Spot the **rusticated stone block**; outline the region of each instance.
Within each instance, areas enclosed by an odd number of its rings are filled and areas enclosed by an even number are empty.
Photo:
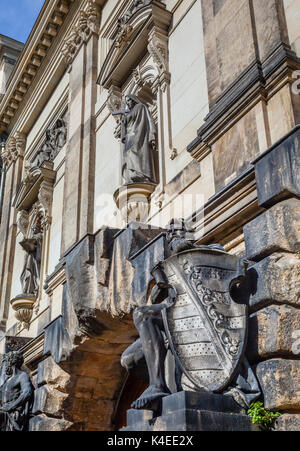
[[[275,359],[259,363],[256,370],[258,379],[260,383],[264,397],[265,409],[284,411],[285,410],[300,410],[300,360],[291,360]]]
[[[297,126],[290,134],[277,143],[256,160],[256,175],[258,195],[258,200],[259,206],[267,207],[289,196],[295,196],[300,197],[300,126]]]
[[[250,361],[275,357],[277,356],[288,355],[292,358],[295,354],[294,346],[296,342],[294,333],[298,330],[300,334],[300,310],[294,308],[289,306],[270,306],[254,314],[250,317],[249,328],[249,338],[248,342],[247,355]]]
[[[56,364],[51,356],[41,362],[38,366],[37,381],[38,386],[48,384],[53,388],[60,391],[65,392],[70,379],[70,376]]]
[[[250,309],[259,309],[272,302],[292,305],[297,307],[300,306],[300,255],[284,254],[276,253],[251,267],[248,273],[251,275],[253,292],[249,300]]]
[[[66,431],[73,424],[63,419],[51,418],[50,418],[45,415],[40,415],[31,419],[29,425],[29,431],[37,431],[41,432],[46,431]]]
[[[288,199],[276,205],[246,225],[244,229],[247,256],[250,260],[257,261],[276,252],[287,252],[296,253],[300,252],[300,199]]]
[[[35,390],[34,397],[34,403],[32,411],[33,414],[43,414],[49,415],[55,417],[62,417],[64,412],[64,402],[68,396],[67,394],[64,394],[45,385]]]
[[[276,422],[275,427],[276,431],[300,431],[300,415],[287,414],[283,414]]]

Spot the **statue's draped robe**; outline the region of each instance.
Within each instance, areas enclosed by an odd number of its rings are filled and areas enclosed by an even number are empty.
[[[22,286],[23,294],[35,294],[39,287],[40,269],[41,258],[42,248],[42,238],[40,233],[35,238],[35,250],[30,252],[27,251],[25,258],[23,270],[21,276],[21,282]],[[26,240],[23,242],[26,244]]]
[[[135,183],[156,183],[152,143],[156,138],[156,127],[154,121],[145,105],[141,103],[137,103],[129,113],[124,118],[122,124],[122,132],[121,137],[124,144],[123,159],[122,174],[126,184]]]

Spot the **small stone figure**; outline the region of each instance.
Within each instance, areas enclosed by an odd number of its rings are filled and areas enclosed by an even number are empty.
[[[123,179],[125,184],[144,183],[156,184],[153,150],[156,150],[156,125],[148,109],[136,96],[131,94],[126,96],[125,100],[128,110],[121,111],[114,113],[122,115],[121,128],[121,140],[124,145],[122,172]]]
[[[65,122],[63,118],[58,118],[54,126],[46,131],[46,139],[35,159],[31,166],[32,167],[39,167],[46,161],[53,161],[59,152],[65,144],[67,139],[67,127]]]
[[[51,155],[53,154],[54,148],[53,137],[51,131],[52,130],[47,130],[46,133],[46,141],[45,141],[34,162],[33,165],[34,166],[40,167],[44,161],[50,161],[51,159]]]
[[[33,388],[28,374],[21,369],[23,362],[23,355],[19,352],[9,352],[3,359],[0,377],[0,431],[26,431],[28,428],[29,415],[32,402]]]
[[[23,294],[28,294],[37,295],[39,289],[40,281],[40,268],[41,264],[42,244],[43,235],[41,228],[37,225],[32,226],[33,238],[28,238],[23,240],[20,244],[26,252],[24,267],[21,276],[21,282],[22,286]]]
[[[51,155],[51,160],[55,160],[54,159],[59,152],[64,146],[66,142],[67,138],[67,128],[65,122],[62,118],[59,118],[56,122],[55,126],[53,130],[54,148]]]

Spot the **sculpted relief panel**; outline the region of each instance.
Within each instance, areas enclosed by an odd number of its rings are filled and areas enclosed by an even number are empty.
[[[36,166],[39,167],[46,161],[53,161],[63,147],[66,143],[67,139],[67,125],[65,119],[60,117],[56,121],[54,126],[50,128],[46,131],[46,138],[42,146],[38,151],[36,156],[34,160],[31,164],[32,167]]]

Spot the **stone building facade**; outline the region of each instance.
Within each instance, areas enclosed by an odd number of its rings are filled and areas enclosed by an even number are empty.
[[[125,415],[131,404],[145,388],[145,382],[135,375],[128,375],[120,362],[122,353],[139,336],[131,318],[134,303],[146,297],[152,283],[151,268],[165,257],[165,231],[170,218],[185,218],[191,224],[194,240],[200,245],[220,243],[228,253],[249,260],[248,274],[250,283],[248,344],[245,353],[259,382],[265,407],[283,413],[275,425],[277,430],[300,430],[300,259],[300,53],[299,0],[66,0],[46,0],[25,46],[0,36],[0,53],[5,45],[14,59],[22,51],[9,78],[4,56],[0,62],[1,208],[0,237],[0,354],[4,356],[11,350],[21,349],[34,389],[34,396],[29,425],[29,430],[118,430],[126,425]],[[156,183],[145,191],[139,185],[129,194],[129,204],[122,204],[122,145],[120,141],[122,122],[114,112],[125,108],[124,97],[133,94],[147,107],[156,124],[157,134],[154,156]]]

